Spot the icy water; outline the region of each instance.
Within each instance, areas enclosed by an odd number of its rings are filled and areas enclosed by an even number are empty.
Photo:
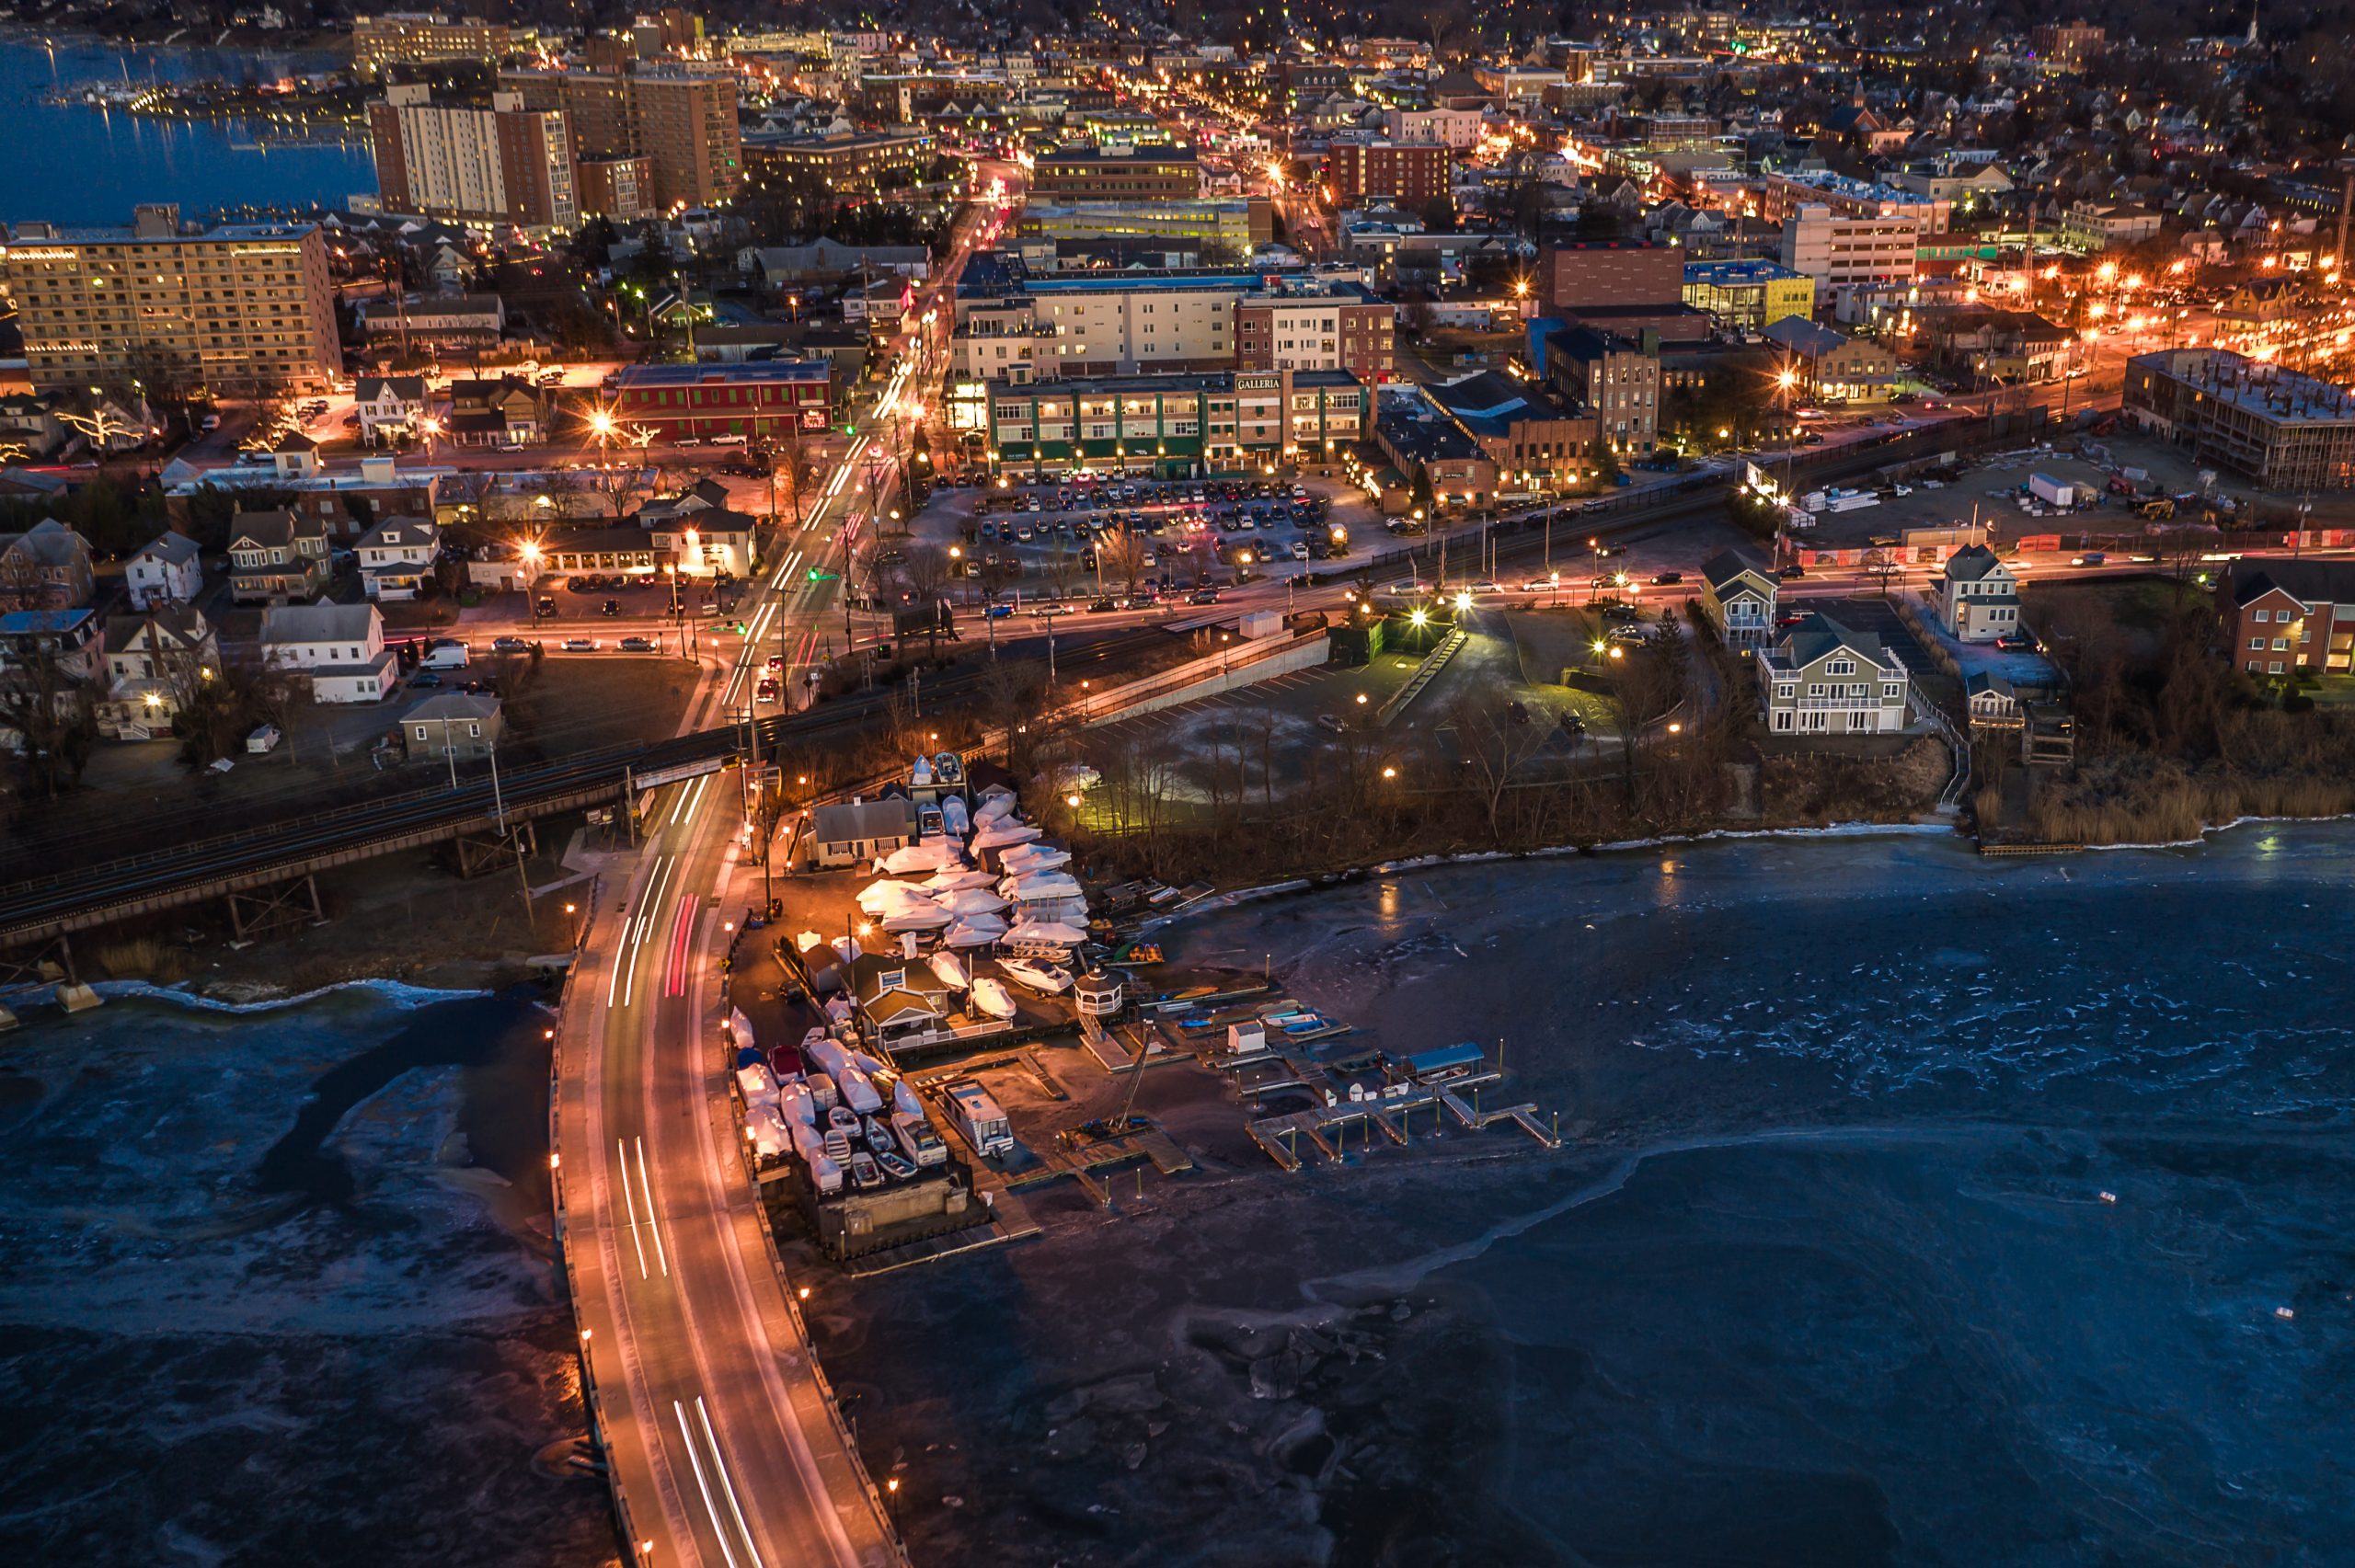
[[[1514,1098],[1559,1114],[1569,1148],[1547,1156],[1520,1134],[1455,1135],[1284,1177],[1233,1139],[1234,1108],[1147,1091],[1206,1168],[1108,1219],[1071,1195],[1042,1200],[1049,1237],[959,1263],[827,1289],[816,1304],[829,1369],[859,1403],[869,1461],[903,1475],[906,1527],[924,1563],[2177,1564],[2355,1562],[2355,830],[2249,825],[2199,849],[1984,864],[1941,837],[1755,841],[1398,874],[1341,892],[1244,907],[1169,932],[1183,956],[1259,966],[1395,1048],[1503,1039]]]
[[[604,1490],[534,1458],[583,1429],[570,1339],[546,1241],[546,1052],[538,1011],[524,995],[430,1001],[434,994],[351,990],[273,1010],[230,1013],[157,1000],[120,999],[75,1021],[52,1014],[0,1040],[0,1530],[11,1564],[593,1563],[614,1550]]]

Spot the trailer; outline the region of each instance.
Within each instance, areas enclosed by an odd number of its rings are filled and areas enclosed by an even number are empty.
[[[2038,499],[2054,508],[2067,509],[2074,506],[2075,493],[2074,486],[2041,474],[2030,474],[2028,491]]]

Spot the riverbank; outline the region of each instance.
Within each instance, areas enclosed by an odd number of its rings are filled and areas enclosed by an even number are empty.
[[[599,888],[596,872],[567,866],[562,857],[570,835],[551,827],[549,839],[519,872],[513,865],[464,881],[439,857],[411,852],[320,873],[316,880],[328,919],[242,942],[235,938],[224,902],[216,901],[84,934],[74,940],[77,974],[95,982],[141,981],[231,1002],[278,1001],[342,985],[382,981],[435,991],[493,990],[533,978],[532,958],[569,951]],[[540,891],[526,903],[524,884]]]
[[[2187,1563],[2257,1558],[2320,1565],[2355,1550],[2332,1477],[2355,1459],[2326,1372],[2355,1343],[2329,1242],[2355,1215],[2355,1042],[2338,953],[2355,927],[2355,831],[2254,823],[2197,850],[1993,862],[1938,834],[1763,837],[1372,873],[1361,884],[1179,920],[1157,933],[1174,963],[1272,965],[1282,987],[1392,1051],[1467,1038],[1508,1041],[1518,1093],[1566,1108],[1560,1155],[1454,1135],[1282,1174],[1195,1131],[1218,1118],[1174,1116],[1168,1128],[1200,1169],[1102,1210],[1078,1194],[1039,1194],[1039,1241],[876,1281],[824,1280],[810,1307],[828,1368],[855,1402],[868,1464],[901,1478],[902,1528],[927,1565],[1352,1561]],[[1147,1073],[1138,1108],[1151,1116],[1164,1093]]]

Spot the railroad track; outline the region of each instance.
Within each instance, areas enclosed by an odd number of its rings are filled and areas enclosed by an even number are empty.
[[[495,787],[489,776],[462,780],[455,788],[436,788],[306,814],[295,819],[14,881],[0,889],[0,950],[231,892],[266,886],[316,870],[448,838],[500,812],[526,819],[590,805],[600,795],[618,801],[628,778],[721,759],[743,746],[743,726],[713,728],[647,745],[610,747],[554,761],[500,772]],[[847,743],[881,718],[894,692],[879,688],[794,715],[771,715],[755,721],[761,752]],[[1066,656],[1097,670],[1118,670],[1170,636],[1162,627],[1142,627],[1079,644]],[[969,698],[985,678],[986,663],[970,663],[922,686],[926,712]],[[1009,658],[1028,657],[1028,636],[1001,650]]]

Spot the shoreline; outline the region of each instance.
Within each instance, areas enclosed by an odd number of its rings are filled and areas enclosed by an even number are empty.
[[[1853,821],[1818,826],[1748,830],[1715,829],[1689,834],[1666,834],[1585,845],[1566,844],[1518,851],[1482,851],[1407,857],[1295,876],[1211,895],[1193,907],[1149,919],[1139,927],[1139,934],[1163,930],[1195,916],[1220,912],[1250,903],[1358,883],[1368,877],[1424,870],[1573,856],[1591,856],[1720,842],[1779,840],[1798,841],[1882,837],[1950,837],[1968,841],[1971,836],[1958,824]],[[2196,839],[2079,845],[2067,853],[2188,850],[2205,847],[2217,836],[2246,826],[2313,825],[2355,822],[2355,813],[2315,817],[2246,816],[2206,827]]]

